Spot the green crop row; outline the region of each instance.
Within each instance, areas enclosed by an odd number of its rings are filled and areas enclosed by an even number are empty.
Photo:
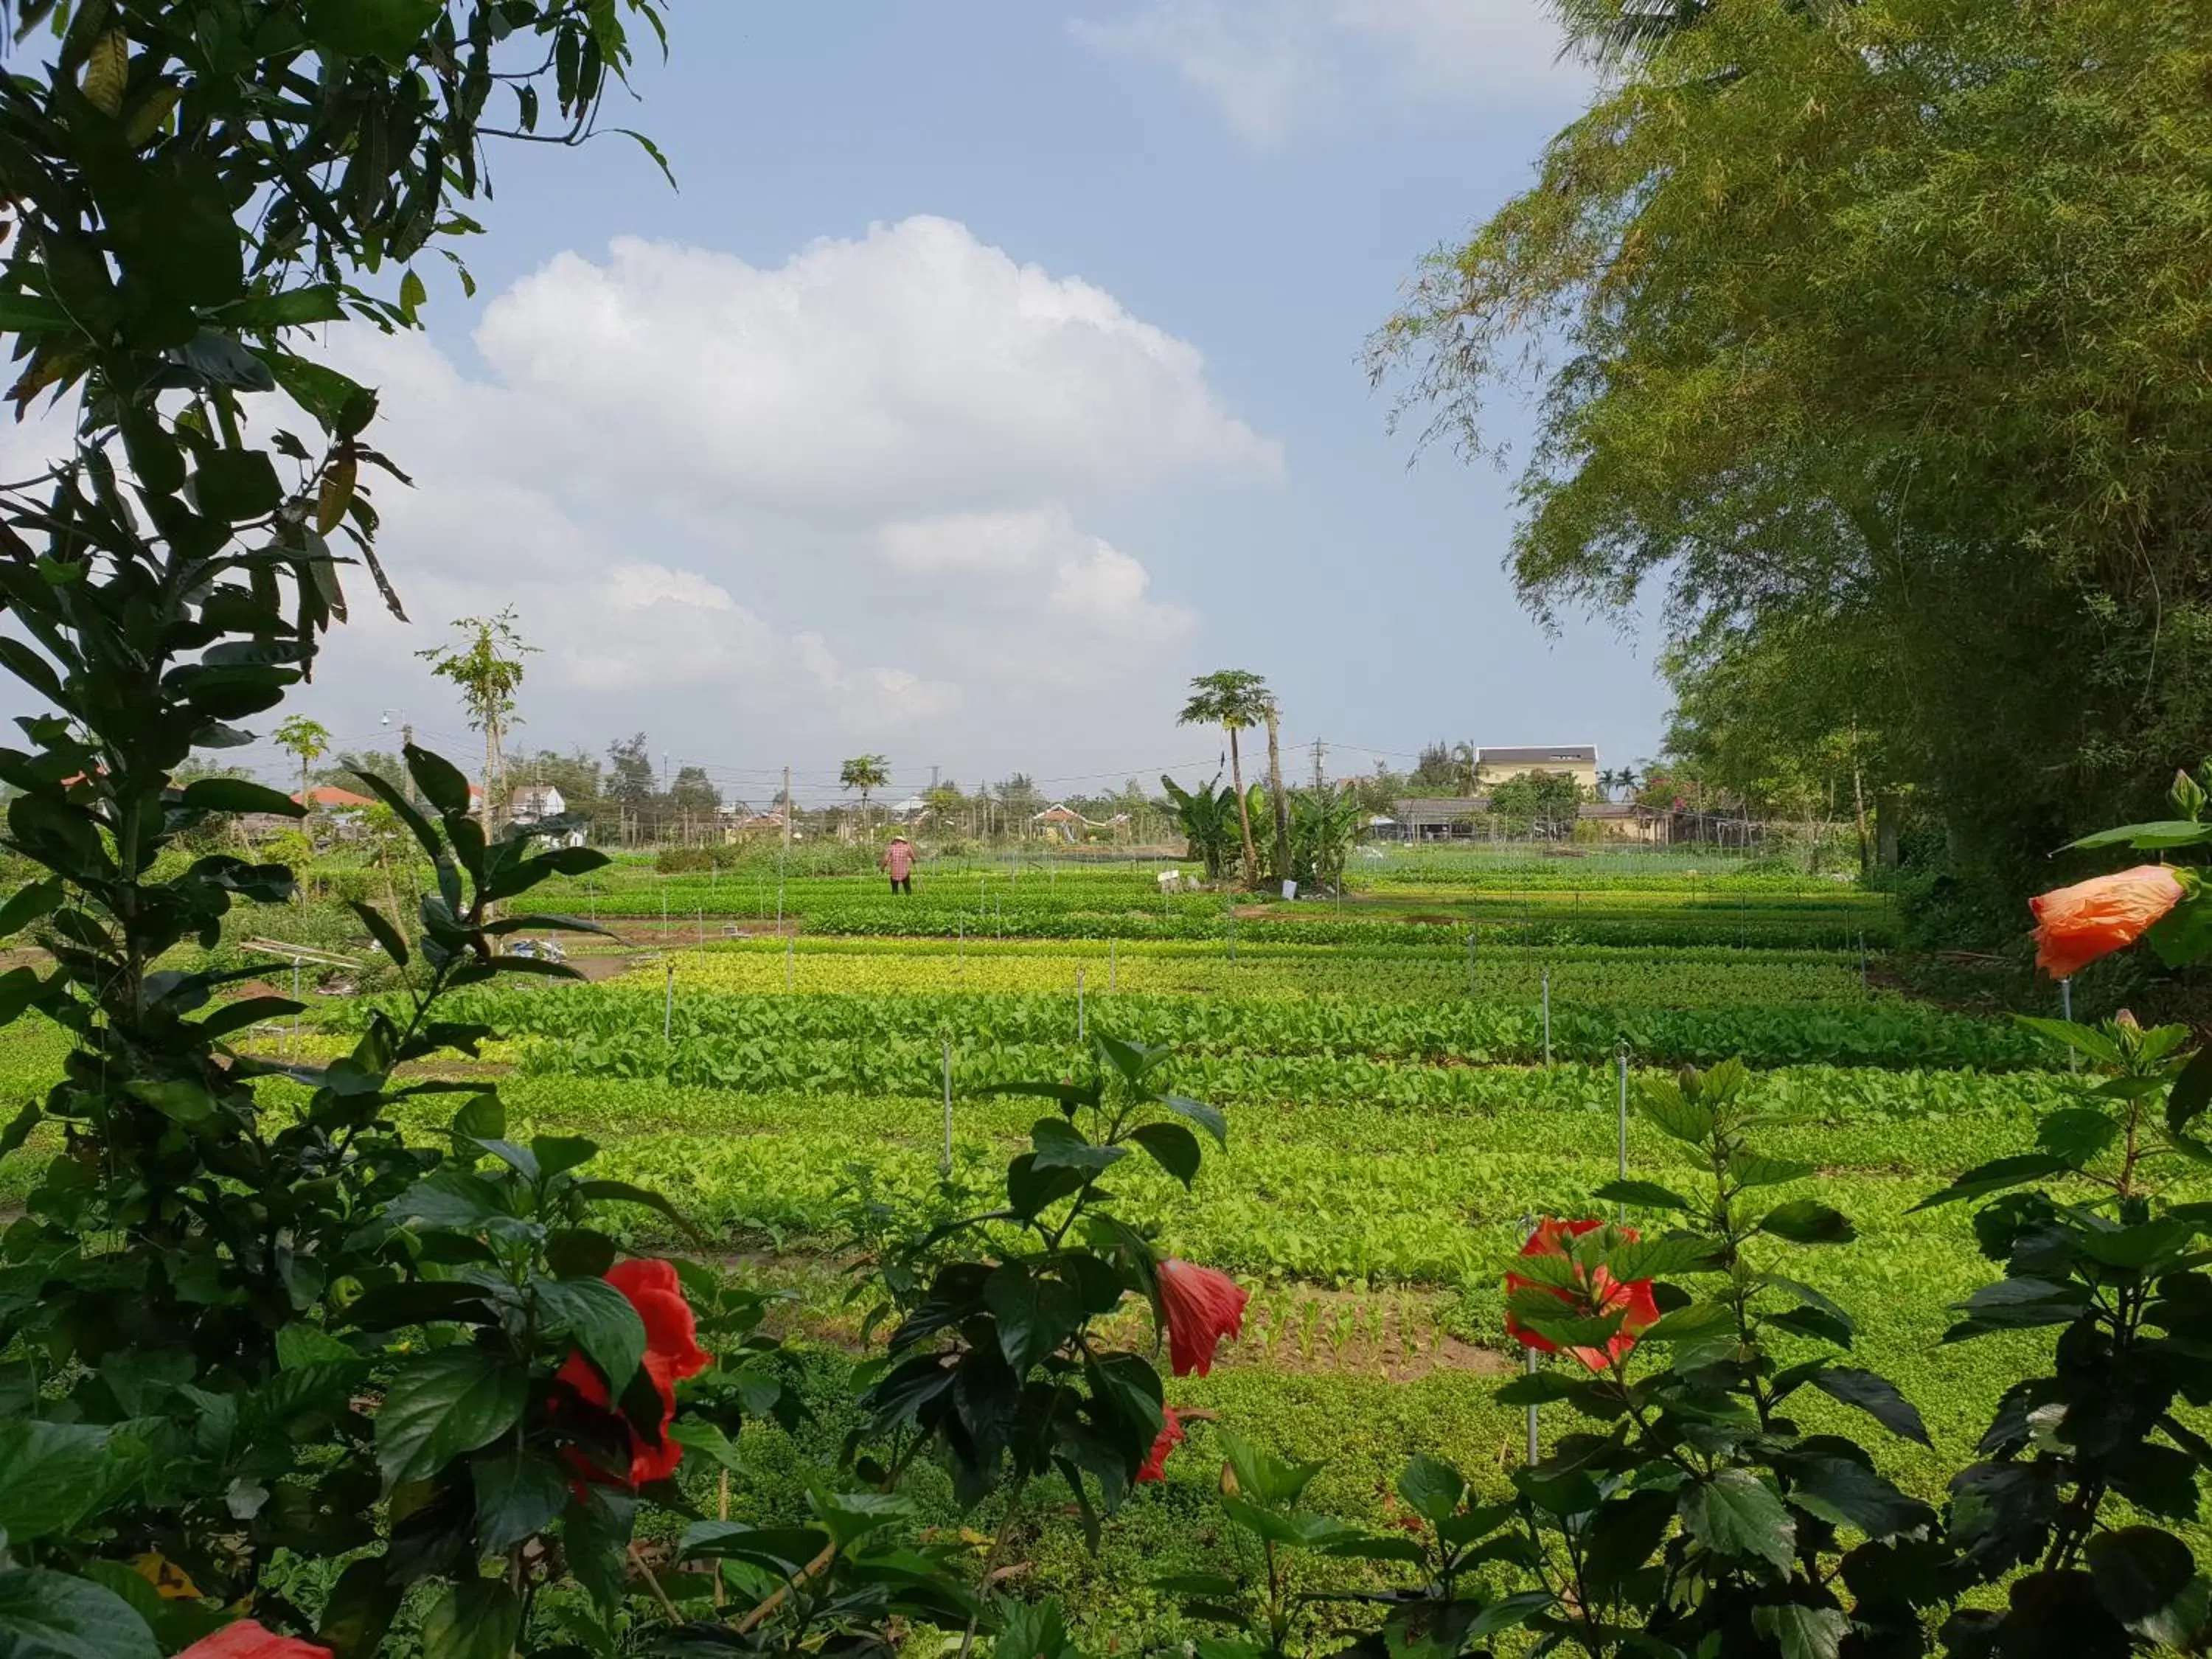
[[[662,986],[621,983],[475,989],[453,1000],[452,1014],[529,1039],[534,1068],[691,1082],[727,1088],[849,1087],[913,1090],[934,1073],[942,1042],[971,1052],[1029,1050],[1020,1059],[1051,1072],[1079,1044],[1079,1025],[1096,1023],[1127,1038],[1187,1054],[1403,1060],[1465,1065],[1522,1062],[1544,1056],[1546,1022],[1536,1006],[1474,1002],[1359,1001],[1307,998],[1199,998],[1130,993],[1079,1000],[1072,994],[744,994],[691,992],[667,999]],[[1760,1067],[1800,1064],[2015,1068],[2040,1063],[2037,1041],[2017,1026],[1887,1001],[1849,1007],[1668,1009],[1554,1006],[1549,1025],[1553,1058],[1603,1061],[1624,1042],[1641,1060],[1673,1065],[1741,1056]],[[341,1030],[357,1025],[363,1010],[352,1005],[325,1016]]]
[[[1652,953],[1543,953],[1518,950],[1352,952],[1288,946],[1241,953],[1236,961],[1216,951],[1021,949],[990,944],[898,952],[815,947],[803,951],[760,941],[715,945],[676,958],[678,989],[757,994],[784,990],[895,995],[962,991],[1010,994],[1072,992],[1080,974],[1091,991],[1242,996],[1323,995],[1378,1000],[1524,1001],[1537,994],[1547,973],[1556,1004],[1682,1007],[1860,1005],[1868,1000],[1855,958],[1708,952],[1692,960]]]

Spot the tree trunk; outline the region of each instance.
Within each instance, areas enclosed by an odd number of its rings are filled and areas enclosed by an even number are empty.
[[[495,824],[495,778],[499,759],[499,736],[497,718],[494,716],[485,720],[485,764],[480,818],[482,831],[488,845],[494,838]]]
[[[1231,726],[1228,730],[1233,787],[1235,791],[1242,836],[1243,874],[1247,885],[1256,885],[1258,881],[1257,853],[1249,817],[1249,805],[1241,775],[1241,763],[1237,728]]]
[[[1868,817],[1856,722],[1852,728],[1851,754],[1856,826],[1859,848],[1860,873],[1863,878],[1869,871],[1871,861]]]
[[[1274,821],[1273,880],[1279,882],[1288,878],[1290,870],[1288,804],[1282,777],[1279,746],[1279,719],[1277,711],[1271,706],[1267,715],[1271,807]]]

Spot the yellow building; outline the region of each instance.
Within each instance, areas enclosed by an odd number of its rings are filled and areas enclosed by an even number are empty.
[[[1480,775],[1485,785],[1495,784],[1527,773],[1571,775],[1580,787],[1593,798],[1597,791],[1598,758],[1595,745],[1562,745],[1504,748],[1485,747],[1477,751]]]

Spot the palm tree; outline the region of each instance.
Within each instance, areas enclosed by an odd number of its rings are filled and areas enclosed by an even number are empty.
[[[842,763],[840,777],[842,786],[848,791],[856,791],[860,796],[864,835],[866,828],[866,809],[870,792],[884,786],[888,781],[888,760],[884,756],[871,754],[850,758]]]
[[[300,799],[303,811],[311,811],[313,805],[310,791],[310,771],[313,763],[329,750],[331,733],[322,724],[305,716],[295,715],[283,721],[274,732],[274,742],[296,757],[301,769],[301,785]]]
[[[1273,702],[1263,677],[1242,670],[1222,670],[1192,679],[1193,694],[1178,718],[1177,725],[1218,725],[1227,732],[1233,786],[1236,793],[1240,824],[1244,877],[1249,884],[1258,880],[1258,857],[1251,827],[1249,805],[1242,780],[1237,732],[1264,722]]]

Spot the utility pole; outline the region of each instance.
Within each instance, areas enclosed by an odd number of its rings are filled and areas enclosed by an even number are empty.
[[[791,793],[791,769],[787,765],[783,768],[782,842],[784,852],[787,855],[792,844],[793,829],[793,804]]]
[[[1323,741],[1316,738],[1313,744],[1313,772],[1314,787],[1317,795],[1325,788],[1323,763],[1325,750]]]
[[[933,763],[932,769],[932,778],[930,788],[933,794],[937,791],[939,782],[939,766]]]

